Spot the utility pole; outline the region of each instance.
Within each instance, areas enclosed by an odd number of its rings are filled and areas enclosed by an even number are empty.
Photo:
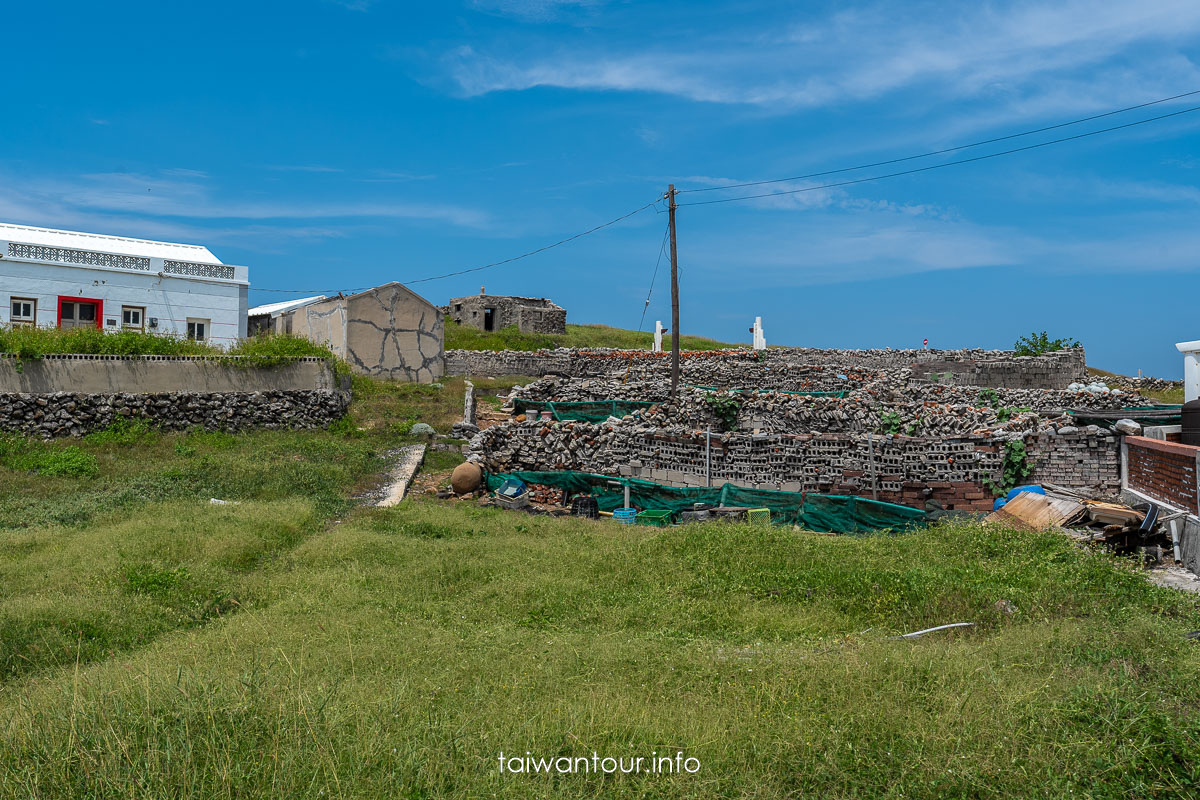
[[[672,349],[671,372],[671,391],[670,395],[672,400],[676,399],[679,379],[680,346],[677,240],[676,233],[676,191],[674,185],[670,183],[667,193],[669,216],[671,272],[671,289],[672,311],[671,334]]]

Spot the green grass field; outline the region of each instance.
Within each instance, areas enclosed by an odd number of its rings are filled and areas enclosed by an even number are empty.
[[[783,797],[1187,797],[1200,793],[1200,645],[1184,636],[1200,627],[1196,598],[1153,586],[1125,562],[1074,547],[1064,537],[961,524],[903,536],[829,537],[782,529],[713,525],[661,530],[520,514],[416,497],[388,511],[357,506],[349,497],[379,480],[387,450],[406,441],[400,420],[418,418],[444,430],[461,402],[461,382],[441,389],[359,383],[351,420],[329,432],[161,433],[135,425],[51,445],[8,438],[0,456],[0,797],[778,798]],[[696,775],[500,774],[499,754],[544,757],[644,757],[681,752],[701,765]],[[977,626],[906,641],[896,634],[960,620]]]
[[[585,347],[631,349],[650,349],[653,343],[653,333],[628,330],[601,325],[566,325],[567,333],[562,335],[521,333],[514,325],[488,333],[447,320],[445,328],[445,349],[486,350],[516,350],[529,351],[546,348],[567,347]],[[709,338],[683,335],[681,339],[681,348],[687,350],[710,350],[742,346],[720,342]]]

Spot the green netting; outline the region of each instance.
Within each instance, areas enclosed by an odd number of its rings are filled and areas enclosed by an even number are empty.
[[[804,515],[805,527],[810,530],[826,532],[856,533],[887,529],[903,530],[914,527],[924,527],[926,518],[923,510],[851,496],[809,495],[805,497]]]
[[[612,416],[620,418],[639,410],[648,408],[655,403],[644,401],[604,400],[600,401],[564,402],[539,401],[516,399],[513,406],[518,413],[547,410],[551,412],[553,419],[561,421],[573,421],[601,422]]]
[[[535,471],[487,475],[487,488],[494,491],[506,478],[515,477],[527,483],[556,487],[572,493],[588,493],[594,495],[601,510],[610,511],[624,506],[624,486],[629,485],[631,505],[639,509],[690,510],[697,501],[719,506],[770,508],[772,524],[796,525],[813,531],[852,533],[889,529],[900,530],[925,526],[925,515],[923,511],[893,504],[859,498],[752,489],[726,484],[720,487],[685,488],[665,486],[644,480],[615,478],[596,474],[570,471]]]

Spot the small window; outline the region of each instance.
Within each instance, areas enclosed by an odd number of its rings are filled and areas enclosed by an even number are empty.
[[[11,306],[10,323],[14,325],[33,325],[36,321],[36,300],[25,298],[14,298],[11,298]]]
[[[122,327],[125,329],[131,329],[142,330],[144,327],[144,307],[122,306]]]
[[[207,319],[187,318],[187,338],[191,340],[202,341],[206,341],[208,337],[208,329],[211,322]]]

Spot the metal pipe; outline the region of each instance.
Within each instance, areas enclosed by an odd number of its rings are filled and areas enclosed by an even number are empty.
[[[1181,564],[1182,560],[1180,546],[1180,536],[1178,530],[1178,519],[1173,519],[1169,521],[1169,526],[1174,553],[1174,559],[1176,564]]]

